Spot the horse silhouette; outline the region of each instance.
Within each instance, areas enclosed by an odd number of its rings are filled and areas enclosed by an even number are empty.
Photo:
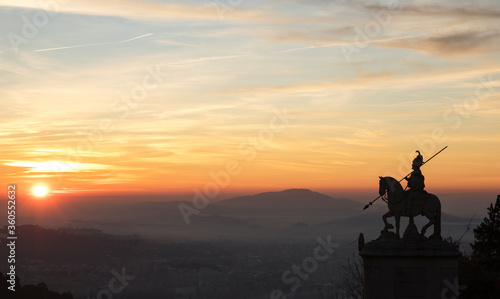
[[[387,218],[391,217],[395,217],[396,227],[396,234],[399,239],[400,235],[400,220],[401,216],[409,217],[407,210],[407,194],[399,182],[395,179],[391,177],[379,177],[379,195],[383,196],[387,193],[387,199],[385,200],[388,205],[389,211],[382,217],[385,224],[385,229],[392,229],[393,225],[387,222]],[[421,234],[423,237],[425,234],[427,229],[432,225],[434,225],[434,232],[433,237],[441,237],[441,204],[439,198],[433,194],[427,193],[426,198],[412,201],[412,216],[420,215],[425,216],[429,219],[428,223],[422,227]]]

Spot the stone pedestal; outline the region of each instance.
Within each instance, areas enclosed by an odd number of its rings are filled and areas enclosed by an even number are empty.
[[[460,251],[453,245],[445,241],[437,240],[427,240],[382,239],[372,241],[364,245],[360,253],[363,259],[364,271],[364,299],[436,299],[443,298],[441,294],[449,294],[450,287],[454,286],[458,280],[458,259],[461,255]]]

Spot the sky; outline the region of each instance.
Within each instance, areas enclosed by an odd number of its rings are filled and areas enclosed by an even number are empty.
[[[494,0],[428,1],[224,0],[209,1],[70,0],[0,1],[0,173],[0,180],[5,184],[16,182],[21,193],[30,194],[35,186],[44,184],[53,196],[128,194],[139,196],[149,194],[193,194],[194,189],[214,195],[306,188],[331,194],[368,193],[378,195],[378,176],[405,177],[417,149],[427,159],[444,147],[449,147],[423,168],[428,192],[500,194],[500,30],[500,9]]]

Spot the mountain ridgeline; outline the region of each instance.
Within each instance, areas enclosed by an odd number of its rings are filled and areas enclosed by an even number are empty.
[[[267,241],[288,238],[307,238],[312,235],[329,234],[352,238],[362,232],[376,236],[382,228],[381,215],[386,212],[386,207],[377,204],[368,211],[362,211],[364,204],[346,199],[333,197],[306,189],[290,189],[278,192],[269,192],[210,202],[204,209],[197,209],[198,213],[189,215],[189,223],[186,222],[179,208],[182,205],[194,208],[193,202],[189,201],[124,203],[115,201],[96,204],[87,202],[62,203],[58,206],[60,214],[47,214],[44,218],[36,217],[36,224],[53,227],[89,228],[101,230],[107,233],[124,235],[135,234],[157,238],[198,240],[219,239],[261,239]],[[21,224],[35,223],[26,208],[21,216]],[[464,219],[460,219],[452,223],[462,223]]]
[[[363,204],[342,198],[333,198],[327,195],[316,192],[306,189],[290,189],[278,192],[267,192],[253,195],[238,197],[217,202],[216,205],[235,208],[258,209],[262,211],[273,212],[285,211],[294,213],[299,212],[315,212],[321,214],[325,214],[325,209],[331,214],[333,214],[359,211]]]

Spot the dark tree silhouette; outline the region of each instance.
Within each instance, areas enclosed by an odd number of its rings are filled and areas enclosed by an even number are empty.
[[[498,272],[500,269],[500,195],[498,195],[495,205],[491,204],[488,210],[488,216],[484,218],[483,222],[474,230],[475,241],[472,245],[474,259],[489,269]]]
[[[5,299],[73,299],[73,296],[69,292],[60,293],[54,292],[49,290],[45,283],[41,282],[36,285],[26,285],[22,286],[18,277],[16,275],[16,291],[14,292],[8,289],[7,277],[0,272],[0,298]]]
[[[500,195],[498,195],[495,205],[491,204],[488,210],[488,215],[478,227],[474,229],[475,242],[471,246],[474,252],[469,256],[464,256],[460,261],[460,284],[467,287],[462,293],[461,298],[481,299],[486,298],[500,298]]]
[[[363,267],[361,258],[357,257],[353,255],[352,258],[348,258],[347,263],[343,267],[344,272],[342,277],[338,283],[338,286],[348,298],[358,299],[363,297]],[[343,298],[342,297],[335,297],[330,298]]]

